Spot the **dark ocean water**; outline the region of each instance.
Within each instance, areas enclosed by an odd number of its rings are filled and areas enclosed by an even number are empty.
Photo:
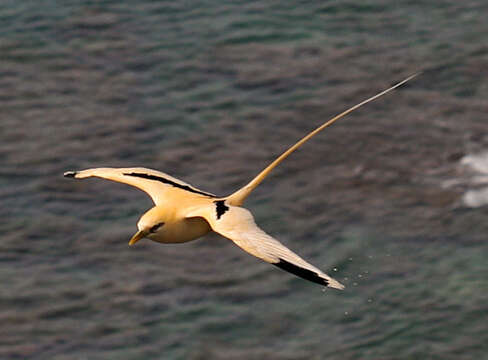
[[[468,186],[460,158],[488,150],[488,3],[484,1],[304,1],[224,2],[2,0],[0,4],[0,359],[488,359],[488,206],[466,207],[461,200]],[[276,169],[246,203],[262,228],[346,285],[344,292],[327,290],[281,271],[242,252],[229,241],[214,235],[183,245],[163,245],[144,240],[131,249],[127,245],[140,215],[151,206],[150,199],[137,189],[100,180],[72,181],[62,178],[63,171],[103,166],[143,166],[161,170],[211,192],[226,195],[244,184],[293,142],[329,117],[421,69],[426,72],[405,87],[347,117],[318,136]]]

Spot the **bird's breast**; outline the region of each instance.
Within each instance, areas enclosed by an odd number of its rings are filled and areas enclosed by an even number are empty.
[[[169,221],[164,224],[158,232],[148,237],[152,240],[161,243],[181,243],[190,241],[198,238],[206,234],[211,231],[209,224],[203,218],[195,217],[196,218],[181,219],[174,221]]]

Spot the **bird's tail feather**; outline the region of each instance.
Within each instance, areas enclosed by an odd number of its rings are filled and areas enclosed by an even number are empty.
[[[353,106],[332,118],[308,134],[288,149],[263,170],[253,179],[243,187],[226,198],[228,203],[235,206],[240,206],[255,188],[268,176],[270,172],[293,152],[315,135],[336,121],[364,105],[380,97],[397,88],[421,73],[417,73],[408,77],[400,82],[381,92]]]

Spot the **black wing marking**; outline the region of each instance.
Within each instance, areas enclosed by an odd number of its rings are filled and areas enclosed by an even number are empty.
[[[321,277],[315,272],[301,267],[282,259],[277,263],[272,264],[276,266],[297,276],[310,281],[318,284],[327,286],[330,282],[322,277]]]
[[[220,219],[222,215],[224,215],[229,209],[229,207],[225,205],[225,200],[221,200],[217,201],[213,201],[216,205],[217,219]]]
[[[122,175],[137,177],[152,180],[158,181],[175,187],[183,190],[213,198],[216,197],[214,194],[204,192],[191,187],[187,185],[183,185],[175,182],[169,179],[159,176],[144,173],[140,173],[133,172],[129,173],[125,173]]]

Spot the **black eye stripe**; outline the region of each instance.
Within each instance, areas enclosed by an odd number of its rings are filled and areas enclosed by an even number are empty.
[[[160,222],[162,223],[159,223],[151,227],[150,230],[151,233],[156,232],[160,227],[164,225],[164,222]]]

